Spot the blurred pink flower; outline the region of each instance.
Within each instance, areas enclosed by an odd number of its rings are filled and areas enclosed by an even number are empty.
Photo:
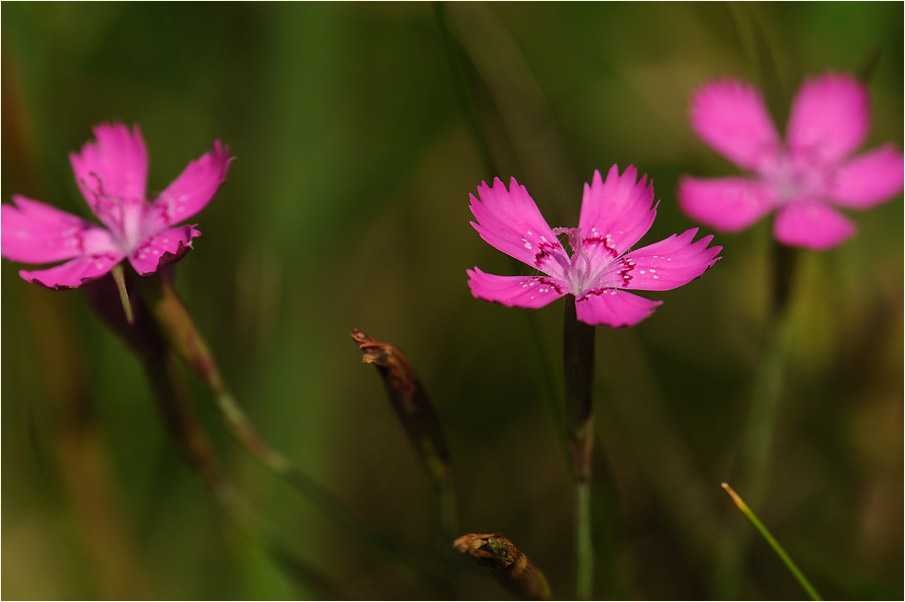
[[[205,207],[224,180],[231,159],[227,147],[215,142],[212,150],[190,164],[153,202],[146,199],[148,160],[145,144],[137,125],[131,131],[124,124],[99,124],[94,129],[96,141],[90,141],[83,146],[80,153],[70,153],[70,160],[77,184],[91,210],[104,226],[99,226],[46,204],[17,195],[13,196],[13,205],[2,204],[0,255],[11,260],[29,263],[67,262],[45,269],[19,272],[21,277],[33,283],[57,290],[78,287],[105,274],[126,257],[139,275],[150,274],[178,260],[192,246],[190,241],[201,233],[192,225],[172,226],[191,217]]]
[[[703,179],[685,176],[680,180],[678,194],[680,205],[689,216],[724,231],[742,230],[772,210],[778,210],[773,229],[776,239],[783,244],[822,250],[838,245],[854,233],[855,228],[851,221],[833,208],[833,204],[848,208],[865,209],[888,200],[903,190],[903,156],[892,143],[855,157],[849,155],[863,142],[869,127],[869,102],[865,87],[849,75],[828,73],[819,77],[806,80],[794,99],[784,141],[780,139],[760,94],[750,85],[731,79],[708,83],[693,96],[690,119],[693,128],[701,139],[740,167],[755,172],[752,176]]]
[[[577,319],[592,325],[605,324],[613,327],[632,326],[646,318],[663,302],[649,300],[624,291],[629,290],[670,290],[699,277],[718,260],[719,246],[707,248],[713,235],[692,242],[696,228],[634,251],[629,250],[650,228],[656,215],[653,188],[644,175],[638,182],[636,168],[629,166],[621,176],[615,164],[604,181],[596,170],[591,185],[585,184],[578,228],[550,228],[525,188],[512,178],[509,191],[497,177],[491,188],[485,183],[478,187],[479,199],[472,194],[470,209],[478,222],[470,222],[487,243],[544,274],[532,276],[500,276],[485,273],[478,268],[467,270],[471,292],[477,298],[513,307],[538,308],[568,294],[574,295]],[[556,237],[560,234],[566,234],[573,252],[570,257]]]

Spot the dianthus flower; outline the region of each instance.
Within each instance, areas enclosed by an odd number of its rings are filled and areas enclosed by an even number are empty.
[[[146,197],[148,159],[145,144],[137,125],[130,131],[124,124],[100,124],[94,128],[96,141],[90,141],[83,146],[80,153],[70,153],[70,161],[77,184],[90,209],[103,225],[98,225],[40,202],[17,195],[13,196],[13,205],[2,204],[0,255],[11,260],[29,263],[67,262],[45,269],[18,272],[25,280],[53,289],[74,288],[104,275],[126,257],[139,275],[150,274],[178,260],[192,245],[191,240],[200,234],[194,225],[172,226],[191,217],[205,207],[224,180],[230,160],[227,147],[216,141],[212,150],[190,164],[153,202]]]
[[[524,187],[512,178],[509,191],[497,177],[491,187],[484,183],[478,187],[479,199],[472,194],[470,209],[478,222],[470,222],[487,243],[545,275],[503,276],[488,274],[476,267],[467,271],[471,292],[477,298],[513,307],[540,308],[565,295],[574,295],[577,319],[591,325],[632,326],[648,317],[663,302],[649,300],[625,291],[632,290],[662,291],[679,287],[699,277],[718,260],[719,246],[708,248],[712,235],[693,241],[697,228],[636,250],[630,250],[652,226],[656,213],[653,188],[644,175],[638,182],[636,168],[629,166],[621,176],[614,164],[604,182],[597,170],[590,185],[585,184],[578,228],[551,229]],[[565,234],[573,251],[570,257],[556,237]]]
[[[777,211],[773,229],[775,239],[784,244],[822,250],[838,245],[855,232],[853,223],[832,206],[856,209],[866,209],[890,199],[903,190],[903,156],[892,143],[854,157],[849,156],[865,140],[870,120],[868,96],[863,85],[849,75],[828,73],[805,81],[794,99],[784,141],[780,137],[771,120],[761,95],[750,85],[731,79],[708,83],[695,93],[692,100],[690,119],[692,127],[701,139],[741,168],[753,171],[754,175],[709,179],[702,179],[686,176],[680,180],[678,196],[681,208],[692,218],[724,231],[741,231],[772,210]]]

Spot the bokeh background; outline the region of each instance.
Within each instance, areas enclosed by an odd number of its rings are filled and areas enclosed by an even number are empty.
[[[268,439],[379,531],[420,556],[453,562],[460,597],[508,599],[489,575],[440,541],[435,496],[384,396],[381,383],[348,335],[354,326],[403,348],[431,395],[450,445],[462,532],[503,531],[547,573],[556,597],[573,597],[570,469],[561,444],[561,302],[533,313],[477,301],[468,293],[465,268],[515,274],[510,260],[483,242],[469,225],[468,194],[485,178],[515,176],[527,186],[552,226],[577,224],[582,185],[596,169],[633,164],[652,177],[661,208],[646,243],[695,225],[676,208],[676,182],[681,173],[719,177],[735,169],[693,137],[686,120],[688,94],[711,76],[734,75],[763,87],[780,128],[801,77],[829,69],[864,74],[871,93],[873,123],[866,146],[903,139],[903,5],[899,3],[753,3],[305,4],[3,3],[2,21],[2,200],[17,192],[84,215],[66,156],[91,137],[91,125],[111,120],[140,124],[150,152],[150,192],[158,192],[219,137],[237,157],[219,194],[196,219],[204,235],[177,268],[177,287],[216,353],[231,389]],[[306,598],[321,595],[294,577],[231,520],[168,440],[138,360],[94,315],[82,292],[44,291],[17,278],[17,266],[2,262],[2,596],[15,598]],[[632,330],[598,329],[596,472],[593,491],[597,594],[601,598],[801,598],[804,594],[764,543],[753,537],[737,571],[723,579],[727,536],[748,527],[718,484],[746,482],[739,459],[753,375],[763,340],[769,289],[770,220],[742,234],[717,236],[725,258],[702,279],[670,293],[654,316]],[[836,250],[800,254],[791,295],[792,338],[773,441],[770,479],[757,511],[826,598],[902,598],[903,594],[903,205],[901,197],[857,216],[858,236]],[[444,597],[368,551],[255,461],[229,438],[203,387],[188,377],[195,402],[231,477],[300,558],[340,586],[343,597],[413,599]]]

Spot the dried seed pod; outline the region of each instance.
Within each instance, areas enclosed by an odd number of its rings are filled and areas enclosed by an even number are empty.
[[[391,344],[383,343],[354,328],[351,336],[363,352],[362,363],[374,364],[383,379],[387,394],[400,421],[418,455],[424,463],[430,476],[438,488],[449,488],[449,455],[439,420],[427,394],[412,368],[399,348]]]
[[[469,534],[463,535],[454,541],[453,546],[456,550],[473,558],[479,566],[484,566],[490,569],[493,576],[502,586],[515,596],[528,600],[551,600],[551,591],[548,583],[542,572],[507,538],[498,532],[493,534]]]

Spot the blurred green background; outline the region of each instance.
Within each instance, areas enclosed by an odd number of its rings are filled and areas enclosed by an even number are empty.
[[[780,128],[802,77],[829,69],[869,73],[873,123],[866,147],[903,139],[903,4],[899,3],[609,3],[451,4],[440,7],[461,78],[454,77],[436,6],[425,3],[2,4],[2,200],[17,192],[75,213],[86,213],[66,157],[91,137],[91,125],[111,120],[140,124],[150,152],[150,192],[158,192],[219,137],[237,158],[215,200],[196,218],[204,235],[177,268],[177,287],[212,346],[236,396],[271,442],[382,533],[423,557],[455,555],[439,537],[435,496],[387,402],[378,378],[348,336],[354,326],[402,348],[431,393],[451,450],[462,532],[503,532],[546,572],[556,597],[573,597],[570,469],[558,438],[562,302],[533,313],[476,301],[466,288],[466,267],[512,275],[513,264],[469,227],[468,195],[482,179],[515,176],[528,188],[553,227],[577,224],[582,184],[597,169],[633,164],[652,177],[661,209],[645,244],[695,225],[677,209],[675,191],[679,175],[721,176],[735,168],[695,139],[686,121],[688,94],[711,76],[734,75],[764,87]],[[2,270],[2,595],[6,598],[305,598],[319,595],[281,569],[257,542],[238,530],[168,441],[138,361],[96,317],[81,292],[52,292],[24,283],[6,260]],[[746,482],[738,461],[752,378],[762,340],[768,296],[770,219],[743,234],[718,236],[724,259],[701,280],[676,291],[651,295],[666,301],[653,317],[632,330],[598,329],[596,473],[594,491],[597,596],[604,598],[801,598],[803,593],[763,542],[753,539],[737,577],[720,584],[717,568],[726,534],[748,528],[718,484]],[[858,236],[827,253],[802,253],[794,283],[792,341],[773,445],[769,485],[757,512],[827,598],[902,598],[903,594],[903,204],[901,197],[857,216]],[[304,498],[256,464],[226,433],[203,388],[191,379],[194,399],[232,478],[304,560],[340,585],[346,598],[420,599],[448,595],[425,588],[324,519]],[[453,558],[461,597],[503,599],[509,596],[466,558]],[[492,172],[459,101],[465,94],[498,172]]]

